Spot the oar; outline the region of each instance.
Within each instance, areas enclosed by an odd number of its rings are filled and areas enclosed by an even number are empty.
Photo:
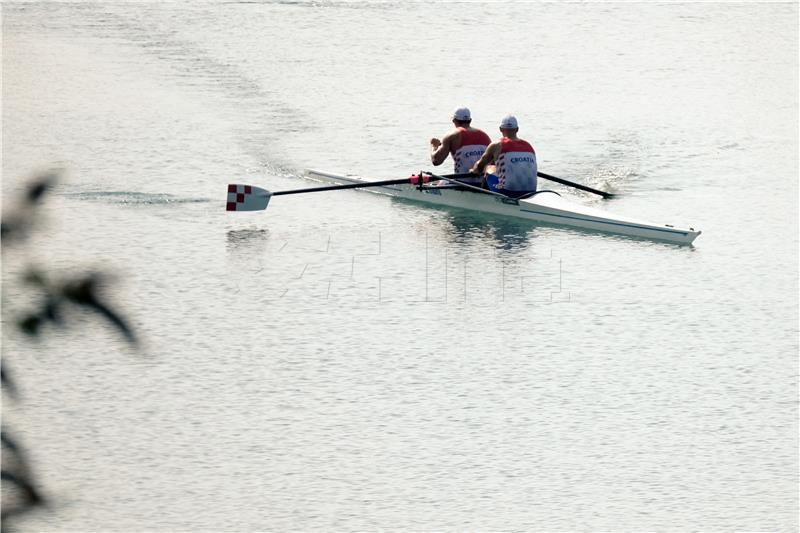
[[[610,198],[615,197],[616,195],[602,191],[577,183],[553,176],[541,172],[537,172],[538,176],[555,182],[589,192],[599,195],[607,199]]]
[[[541,172],[537,172],[538,176],[561,184],[569,186],[599,195],[607,199],[610,198],[616,197],[617,195],[592,188],[584,185],[546,174]],[[479,176],[477,174],[467,173],[465,174],[452,174],[441,176],[437,176],[430,174],[434,179],[445,179],[450,180],[453,178],[458,178],[460,179]],[[485,188],[480,191],[486,192]]]
[[[265,189],[249,185],[235,184],[229,184],[226,211],[246,211],[265,210],[272,196],[339,190],[402,184],[419,184],[419,177],[415,175],[408,178],[370,182],[346,184],[272,192]],[[427,183],[430,179],[423,175],[422,182]]]

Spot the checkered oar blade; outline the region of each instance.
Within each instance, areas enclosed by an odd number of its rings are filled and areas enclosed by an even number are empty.
[[[249,185],[233,184],[228,184],[228,191],[226,209],[228,211],[248,211],[265,210],[272,195],[272,193],[264,189]]]

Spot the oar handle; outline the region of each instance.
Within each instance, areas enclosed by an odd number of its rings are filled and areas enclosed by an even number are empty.
[[[541,172],[537,172],[538,176],[555,182],[589,192],[599,195],[605,198],[611,198],[616,195],[609,193],[602,191],[577,183],[573,182],[547,174]]]

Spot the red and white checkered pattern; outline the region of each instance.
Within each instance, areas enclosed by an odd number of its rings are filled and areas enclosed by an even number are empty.
[[[235,184],[228,184],[228,191],[226,209],[228,211],[244,211],[261,210],[265,209],[271,195],[270,191],[249,185]]]

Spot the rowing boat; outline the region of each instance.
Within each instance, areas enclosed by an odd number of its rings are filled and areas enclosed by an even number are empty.
[[[525,219],[541,223],[570,227],[673,243],[681,245],[690,245],[701,232],[692,228],[681,228],[666,224],[658,224],[613,214],[567,200],[555,191],[541,190],[526,198],[515,199],[493,194],[485,194],[457,186],[416,185],[408,183],[372,187],[368,190],[391,196],[425,203],[465,209]],[[370,180],[352,176],[345,176],[310,169],[305,171],[308,178],[326,183],[347,184],[369,184]]]

